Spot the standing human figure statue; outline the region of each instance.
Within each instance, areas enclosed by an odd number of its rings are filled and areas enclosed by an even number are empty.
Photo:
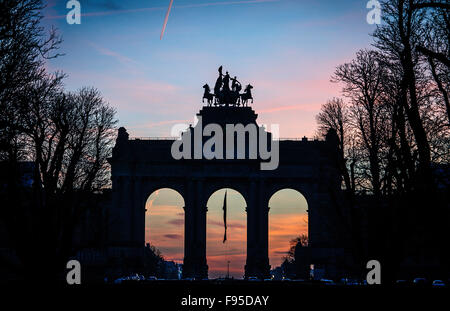
[[[222,95],[221,89],[223,81],[222,80],[222,75],[220,74],[216,81],[214,89],[214,94],[216,99],[215,104],[220,104],[221,101],[223,96]],[[220,69],[219,72],[221,72]]]
[[[232,84],[232,88],[231,86],[233,97],[233,104],[239,106],[240,97],[239,93],[242,88],[241,83],[238,81],[236,76],[233,77],[235,78],[231,78]]]
[[[226,91],[230,91],[229,83],[230,79],[230,75],[229,75],[228,71],[227,71],[223,79],[223,86],[222,90],[228,92]]]
[[[226,104],[224,105],[227,106],[231,103],[231,95],[229,83],[230,79],[230,75],[229,75],[228,71],[227,71],[223,78],[222,95],[222,102]]]

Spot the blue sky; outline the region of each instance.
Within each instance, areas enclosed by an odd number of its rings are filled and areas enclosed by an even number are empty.
[[[169,0],[138,0],[128,1],[102,0],[80,0],[82,15],[81,25],[68,25],[65,18],[67,1],[55,0],[48,2],[44,21],[46,25],[56,25],[64,39],[61,50],[66,55],[48,63],[50,70],[62,70],[68,74],[66,85],[70,91],[86,85],[97,87],[111,104],[117,108],[120,125],[126,126],[132,136],[168,136],[173,124],[193,120],[193,116],[201,108],[202,86],[207,81],[211,86],[215,82],[218,66],[222,65],[243,83],[252,83],[255,100],[253,107],[259,115],[260,123],[279,123],[282,137],[314,136],[315,131],[315,116],[323,103],[328,99],[339,94],[339,86],[329,82],[330,76],[338,64],[351,60],[357,50],[370,45],[370,33],[375,27],[366,23],[366,1],[304,1],[300,0],[258,1],[247,1],[175,0],[169,19],[164,38],[159,39]]]

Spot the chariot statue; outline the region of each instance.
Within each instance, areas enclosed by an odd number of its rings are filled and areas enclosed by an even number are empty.
[[[251,91],[253,87],[252,85],[248,84],[242,94],[240,92],[242,89],[242,84],[238,81],[235,75],[232,79],[228,71],[227,71],[225,75],[222,72],[223,68],[221,65],[218,70],[219,74],[214,87],[214,93],[211,93],[211,90],[208,84],[203,85],[204,91],[202,102],[206,99],[208,106],[222,106],[229,107],[248,106],[249,100],[253,103],[253,99]],[[231,82],[231,89],[230,86],[230,80]]]

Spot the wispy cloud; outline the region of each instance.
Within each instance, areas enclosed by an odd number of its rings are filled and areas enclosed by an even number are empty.
[[[242,228],[240,229],[246,228],[245,224],[244,224],[237,222],[229,222],[228,220],[227,225],[227,227],[230,228]],[[208,224],[211,225],[217,226],[223,228],[224,225],[223,222],[212,220],[208,220]]]
[[[169,221],[166,223],[173,225],[180,226],[184,225],[184,219],[173,219]]]
[[[101,47],[91,42],[89,43],[99,54],[112,57],[114,58],[121,63],[125,65],[137,65],[138,63],[134,60],[130,58],[119,53],[104,47]]]
[[[174,234],[165,234],[164,237],[171,239],[182,239],[182,235]]]

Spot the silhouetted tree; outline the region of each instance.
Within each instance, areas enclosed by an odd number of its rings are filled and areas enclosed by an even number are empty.
[[[316,117],[318,124],[319,135],[325,137],[330,130],[332,130],[337,134],[338,140],[339,155],[337,156],[339,162],[338,165],[344,181],[345,189],[349,194],[353,195],[355,188],[354,174],[355,158],[351,157],[351,153],[347,152],[348,140],[350,139],[349,124],[349,114],[348,109],[343,100],[338,98],[333,98],[321,107],[321,112]]]
[[[43,6],[41,0],[6,0],[0,2],[0,109],[1,113],[0,118],[0,160],[15,161],[22,156],[20,137],[20,128],[22,120],[16,105],[18,99],[25,87],[45,77],[44,63],[48,59],[60,56],[56,51],[61,41],[55,30],[51,29],[47,36],[40,24],[42,19],[41,10]]]
[[[368,175],[371,185],[371,189],[376,196],[379,196],[381,192],[381,174],[380,153],[382,146],[382,137],[384,133],[385,116],[383,103],[380,99],[383,92],[383,84],[385,76],[385,69],[383,65],[380,61],[379,55],[374,51],[366,50],[357,51],[357,57],[351,62],[338,66],[331,81],[343,83],[343,94],[351,101],[350,114],[352,114],[351,122],[357,136],[367,153],[368,162],[369,164]]]
[[[146,276],[156,276],[159,272],[159,267],[163,264],[164,260],[164,259],[159,249],[158,249],[152,245],[148,244],[147,244],[144,251],[144,271],[143,271]]]
[[[307,247],[308,245],[308,236],[304,234],[302,234],[297,237],[291,240],[290,243],[290,248],[287,254],[287,258],[288,258],[291,260],[293,260],[295,256],[295,250],[298,245],[299,245],[302,247]]]
[[[431,150],[423,120],[420,113],[420,99],[418,93],[418,83],[417,76],[420,69],[420,57],[417,47],[423,45],[423,41],[426,36],[426,31],[425,22],[427,10],[416,10],[423,1],[407,0],[390,0],[382,2],[383,19],[383,23],[377,26],[376,30],[373,34],[375,41],[374,45],[383,53],[383,57],[398,63],[401,67],[401,95],[399,102],[402,106],[406,114],[413,133],[417,146],[419,166],[418,175],[419,185],[426,188],[432,186],[433,183],[431,173]]]
[[[47,212],[48,219],[54,219],[50,225],[46,219],[41,219],[44,228],[50,228],[54,230],[47,233],[47,238],[56,242],[52,247],[60,251],[61,261],[68,257],[71,251],[73,231],[86,206],[85,194],[100,190],[109,182],[107,157],[110,156],[113,145],[115,120],[115,110],[105,102],[98,91],[92,88],[83,88],[75,93],[52,92],[46,88],[41,89],[33,87],[25,93],[22,103],[26,121],[24,131],[29,159],[35,162],[38,178],[36,185],[41,200],[40,204]]]
[[[428,61],[430,72],[436,84],[436,88],[440,94],[446,110],[449,124],[450,126],[450,104],[449,99],[450,77],[450,9],[441,9],[433,10],[427,18],[425,23],[426,33],[424,44],[427,47],[421,46],[417,47],[418,51],[424,55]]]
[[[5,197],[0,216],[5,218],[13,244],[26,267],[31,269],[24,274],[32,279],[35,272],[50,274],[65,269],[64,262],[69,255],[73,255],[72,242],[74,226],[84,210],[96,203],[91,194],[107,186],[109,180],[107,159],[111,152],[115,133],[115,110],[105,102],[98,90],[91,88],[83,88],[76,92],[66,92],[62,85],[63,73],[50,74],[45,69],[45,62],[50,58],[60,56],[57,51],[60,40],[53,28],[47,36],[41,24],[43,4],[38,0],[7,0],[0,3],[0,112],[0,160],[8,163],[8,189],[3,193]],[[24,160],[35,162],[33,193],[21,190],[17,163]]]
[[[447,169],[450,162],[449,95],[449,69],[448,62],[450,51],[449,3],[445,1],[387,0],[382,3],[383,21],[373,34],[375,50],[363,50],[358,52],[355,59],[349,63],[338,66],[331,80],[343,84],[343,94],[349,102],[348,112],[345,119],[340,112],[346,107],[342,101],[324,104],[317,118],[320,133],[324,135],[326,130],[333,129],[341,139],[344,159],[354,158],[354,171],[347,169],[351,181],[355,180],[354,190],[357,194],[357,200],[370,211],[388,212],[391,217],[379,217],[375,220],[368,219],[385,238],[381,239],[376,235],[376,253],[386,261],[386,271],[394,273],[405,256],[420,256],[440,253],[442,231],[448,221],[448,202],[443,201],[443,191],[438,191],[434,182],[437,172],[436,168]],[[346,172],[341,170],[346,190],[348,186]],[[359,196],[360,190],[368,190],[371,195]],[[350,217],[355,229],[359,217]],[[350,207],[350,215],[358,210],[352,208],[352,202],[346,202]],[[360,236],[353,229],[352,236]],[[425,205],[429,211],[423,212]]]

